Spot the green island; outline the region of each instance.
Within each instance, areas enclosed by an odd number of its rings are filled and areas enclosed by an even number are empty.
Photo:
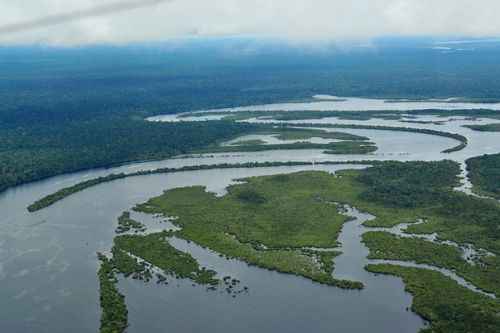
[[[236,163],[232,164],[228,163],[223,163],[207,165],[201,165],[187,166],[176,168],[160,168],[152,170],[145,170],[129,173],[112,174],[80,182],[74,185],[62,188],[37,200],[27,207],[28,211],[34,212],[47,207],[73,194],[83,190],[100,184],[130,177],[178,172],[217,169],[240,168],[278,167],[276,166],[295,166],[319,164],[327,165],[340,164],[363,164],[370,165],[379,162],[366,160],[368,161],[330,161],[312,163],[314,162],[256,162]]]
[[[246,183],[229,186],[227,195],[219,197],[205,191],[204,187],[191,187],[168,190],[162,195],[136,207],[136,209],[148,213],[179,217],[173,222],[182,229],[174,232],[174,236],[192,241],[228,257],[236,258],[260,267],[302,276],[321,283],[347,288],[362,289],[362,283],[336,279],[331,275],[333,268],[332,258],[339,253],[335,251],[314,251],[306,248],[315,247],[331,248],[338,245],[336,238],[342,226],[350,218],[339,213],[339,206],[331,202],[329,193],[336,190],[335,177],[325,172],[305,172],[289,175],[283,175],[249,178]]]
[[[251,134],[273,135],[280,140],[305,140],[310,139],[314,137],[325,139],[331,139],[351,141],[368,141],[369,138],[349,133],[341,132],[329,132],[324,130],[316,129],[306,129],[287,127],[283,127],[279,128],[275,128],[268,130],[262,130]]]
[[[250,133],[257,135],[272,135],[282,141],[289,140],[308,140],[314,137],[325,139],[345,140],[343,141],[319,144],[305,141],[299,141],[290,143],[276,144],[267,144],[261,140],[250,140],[237,142],[231,145],[213,145],[198,149],[191,150],[192,153],[217,153],[261,151],[276,150],[309,149],[325,149],[324,153],[333,154],[365,154],[373,152],[377,149],[372,142],[369,142],[367,137],[341,132],[330,132],[318,129],[308,129],[285,127],[275,127],[277,128],[265,129]]]
[[[500,325],[500,301],[472,291],[465,287],[458,284],[453,280],[436,271],[424,269],[387,264],[371,264],[364,267],[369,271],[375,273],[396,275],[402,278],[405,284],[405,290],[413,294],[412,310],[431,324],[419,333],[465,333],[469,332],[482,333],[492,333],[497,332]]]
[[[462,256],[462,251],[460,248],[450,245],[436,243],[417,238],[399,237],[388,232],[378,231],[363,233],[363,242],[369,247],[370,251],[368,258],[373,259],[403,260],[412,262],[430,264],[439,267],[447,268],[452,270],[479,288],[489,293],[493,293],[497,296],[500,295],[500,279],[498,279],[500,271],[500,259],[496,256],[488,256],[477,259],[474,265],[468,263]]]
[[[463,127],[466,127],[476,131],[489,132],[500,132],[500,123],[493,123],[495,124],[477,125],[467,125]]]
[[[248,145],[252,146],[257,145],[261,145],[266,143],[265,141],[258,139],[256,140],[246,140],[238,141],[231,144],[234,146],[244,146]]]
[[[430,124],[439,126],[444,125],[445,122],[443,121],[435,121],[411,120],[399,120],[399,122],[405,123],[422,124]]]
[[[500,200],[500,152],[499,154],[479,156],[466,160],[466,166],[468,173],[468,177],[471,183],[473,184],[472,191],[478,194],[492,197]]]
[[[130,212],[127,212],[127,211],[122,213],[122,215],[118,217],[118,226],[115,231],[118,234],[125,233],[131,230],[133,230],[135,233],[140,232],[144,232],[147,228],[140,222],[130,218]]]
[[[191,153],[220,153],[243,152],[255,152],[275,150],[315,149],[320,149],[324,150],[324,153],[331,154],[367,154],[377,150],[376,146],[372,142],[358,141],[347,141],[333,142],[324,144],[312,143],[303,141],[301,142],[279,144],[251,144],[236,146],[232,145],[224,146],[208,146],[204,148],[191,150]]]
[[[94,178],[89,180],[80,182],[74,185],[67,187],[65,187],[38,200],[31,204],[27,207],[28,211],[33,212],[41,209],[51,205],[56,202],[70,195],[81,191],[85,189],[105,182],[109,182],[115,180],[124,178],[128,175],[121,173],[119,174],[111,174],[106,176]]]
[[[102,311],[100,322],[100,333],[119,333],[124,332],[128,325],[128,312],[125,303],[125,299],[116,286],[117,282],[112,261],[108,259],[104,254],[97,253],[98,258],[101,262],[101,266],[98,274],[100,285],[100,304]]]
[[[370,125],[348,124],[324,124],[302,123],[298,123],[293,126],[302,127],[311,127],[334,128],[340,128],[365,129],[378,130],[397,131],[406,132],[417,133],[440,136],[457,140],[461,143],[456,146],[442,151],[442,153],[449,153],[461,150],[467,146],[468,141],[466,137],[459,134],[427,129],[413,128],[409,127],[391,126]],[[286,126],[286,123],[280,123],[279,126]]]
[[[164,231],[145,235],[120,235],[115,238],[113,254],[122,251],[122,255],[127,254],[131,254],[142,259],[147,263],[157,267],[167,274],[184,279],[190,279],[199,284],[206,285],[217,285],[221,282],[215,278],[216,272],[212,270],[208,270],[203,267],[200,267],[196,259],[189,254],[179,250],[168,243],[168,238],[174,235],[170,232]],[[128,258],[124,257],[115,263],[115,267],[121,272],[141,275],[141,265],[133,258],[128,255]]]

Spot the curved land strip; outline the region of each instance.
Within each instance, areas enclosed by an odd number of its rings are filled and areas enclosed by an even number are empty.
[[[468,141],[466,137],[459,134],[440,131],[428,129],[423,129],[406,127],[386,126],[370,125],[348,124],[324,124],[302,123],[294,123],[293,126],[302,127],[329,128],[362,129],[381,130],[396,131],[417,133],[440,136],[449,138],[454,139],[460,141],[460,144],[456,146],[449,149],[443,150],[442,153],[449,153],[457,151],[464,149],[467,145]],[[290,124],[283,123],[279,123],[280,126],[285,126]]]
[[[499,154],[489,155],[485,155],[468,159],[466,162],[466,168],[468,172],[468,177],[473,186],[472,191],[479,195],[491,197],[500,200],[500,152]]]
[[[307,140],[316,137],[324,139],[332,139],[350,141],[367,141],[370,139],[363,136],[359,136],[354,134],[342,132],[329,132],[324,130],[314,129],[303,129],[291,127],[280,127],[267,130],[258,131],[251,134],[269,135],[273,135],[280,140]]]
[[[138,176],[178,172],[217,169],[242,168],[256,168],[265,167],[288,166],[295,166],[321,164],[327,165],[344,164],[364,164],[371,165],[380,162],[374,161],[347,161],[329,162],[324,162],[259,162],[251,163],[253,162],[231,164],[227,163],[207,165],[186,166],[177,168],[160,168],[152,170],[145,170],[129,173],[112,174],[80,182],[74,185],[62,188],[59,190],[35,201],[27,207],[28,211],[33,212],[43,209],[73,194],[94,186],[119,179]]]
[[[243,152],[255,152],[277,150],[317,149],[323,149],[326,154],[367,154],[376,151],[377,149],[372,142],[356,141],[342,141],[340,142],[335,142],[324,144],[320,144],[305,142],[300,142],[280,144],[249,144],[238,146],[229,145],[227,146],[210,146],[200,149],[192,150],[191,153],[220,153]]]
[[[425,269],[387,264],[370,265],[364,266],[369,272],[395,275],[401,277],[405,284],[405,289],[413,294],[412,310],[428,321],[431,325],[419,332],[439,332],[448,333],[465,332],[492,333],[497,332],[500,325],[500,301],[472,291],[465,287],[458,284],[450,278],[436,271]]]

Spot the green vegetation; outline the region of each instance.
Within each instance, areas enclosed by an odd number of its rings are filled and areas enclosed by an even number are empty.
[[[137,279],[148,281],[152,278],[152,274],[150,270],[146,265],[144,261],[139,263],[137,259],[132,257],[126,252],[115,245],[114,245],[112,249],[112,256],[111,262],[114,268],[121,273],[126,277],[132,276],[132,278]]]
[[[444,125],[445,122],[443,121],[426,121],[420,120],[422,121],[416,120],[400,120],[400,122],[407,123],[424,124],[431,124],[441,126],[439,125]]]
[[[112,262],[102,254],[98,252],[97,256],[101,262],[101,267],[98,273],[100,284],[100,304],[102,311],[100,322],[100,333],[119,333],[124,332],[128,325],[128,312],[124,300],[124,296],[119,291],[116,286],[117,282],[114,272],[114,268]]]
[[[408,222],[415,221],[419,218],[426,218],[426,223],[409,225],[407,229],[409,233],[428,233],[437,232],[440,239],[449,239],[460,244],[472,244],[477,248],[484,248],[496,254],[500,253],[500,240],[498,225],[498,217],[500,213],[500,205],[492,201],[470,196],[452,189],[459,184],[458,175],[460,171],[459,164],[449,161],[440,162],[390,162],[361,171],[341,171],[340,175],[345,175],[346,180],[351,176],[354,191],[359,183],[359,193],[353,201],[345,201],[353,204],[357,208],[374,214],[377,218],[365,224],[372,226],[391,226],[401,222]]]
[[[115,231],[117,233],[125,233],[131,230],[132,230],[136,233],[139,232],[143,232],[147,229],[146,228],[141,222],[134,220],[130,218],[130,212],[126,212],[128,211],[122,213],[122,215],[118,217],[118,226]]]
[[[212,193],[208,193],[201,187],[191,187],[168,190],[163,195],[138,206],[137,209],[149,213],[157,213],[179,217],[174,222],[183,229],[175,232],[175,236],[190,240],[227,256],[236,258],[261,267],[303,276],[322,283],[349,288],[362,288],[362,283],[334,279],[331,275],[332,266],[326,262],[333,257],[333,253],[316,254],[312,256],[310,251],[301,251],[302,247],[332,247],[338,245],[336,239],[341,227],[349,218],[338,213],[339,207],[329,200],[330,194],[336,190],[336,177],[323,172],[305,172],[296,174],[249,178],[246,183],[230,186],[226,195],[218,198]]]
[[[335,209],[324,202],[344,202],[375,215],[376,219],[365,224],[375,226],[390,226],[403,222],[413,222],[420,218],[426,218],[426,223],[408,226],[409,232],[424,233],[438,232],[438,238],[445,238],[461,244],[468,243],[495,253],[500,253],[498,230],[499,205],[491,201],[469,196],[452,189],[460,182],[458,176],[460,169],[457,163],[449,161],[436,162],[388,162],[363,170],[342,170],[339,179],[323,172],[306,172],[288,175],[252,178],[245,184],[230,186],[228,195],[218,198],[198,187],[169,190],[163,195],[139,206],[141,210],[152,213],[166,214],[180,217],[176,221],[182,229],[177,235],[223,254],[241,259],[259,266],[297,274],[296,268],[300,253],[283,252],[283,249],[313,246],[328,247],[335,246],[335,238],[345,218],[338,216]],[[313,266],[301,263],[302,267],[309,267],[298,274],[314,278],[317,273]],[[272,250],[261,251],[261,243]],[[325,219],[337,221],[325,224]],[[284,257],[277,260],[278,255]]]
[[[335,142],[324,144],[319,144],[307,142],[299,142],[284,144],[269,144],[263,145],[259,144],[255,145],[232,146],[209,146],[204,148],[191,150],[191,153],[219,153],[242,152],[251,152],[275,150],[311,149],[324,149],[327,154],[366,154],[374,151],[377,149],[372,142],[356,141],[342,141],[340,142]]]
[[[496,124],[477,125],[470,125],[464,126],[477,131],[488,132],[500,132],[500,123],[494,123]]]
[[[189,117],[201,117],[209,115],[222,115],[224,120],[240,121],[254,118],[271,119],[281,121],[304,120],[319,119],[329,117],[335,117],[342,120],[354,120],[363,121],[376,118],[378,119],[399,120],[402,116],[402,112],[386,111],[366,111],[360,112],[338,111],[240,111],[236,112],[224,111],[212,111],[210,112],[204,112],[188,113],[179,115],[180,118]]]
[[[479,194],[493,197],[500,200],[500,152],[499,154],[489,155],[484,155],[466,160],[466,164],[468,172],[468,177],[473,185],[472,190]]]
[[[132,254],[161,269],[165,272],[180,278],[190,279],[200,284],[218,285],[220,281],[215,278],[216,272],[200,267],[197,261],[189,254],[178,250],[168,243],[166,238],[172,235],[168,232],[160,232],[143,236],[141,235],[123,235],[115,237],[115,247],[125,252]]]
[[[371,168],[360,174],[357,180],[368,187],[359,197],[364,200],[377,203],[382,207],[398,208],[407,209],[428,206],[440,201],[444,196],[448,195],[447,190],[460,184],[457,175],[460,171],[459,165],[451,161],[444,161],[440,162],[410,162],[406,163],[398,162],[388,162],[381,167]]]
[[[402,120],[402,118],[413,118],[424,115],[432,115],[440,117],[468,117],[471,121],[480,118],[500,119],[500,115],[498,111],[485,109],[465,110],[425,109],[427,110],[420,110],[398,111],[393,110],[367,111],[360,112],[356,111],[246,111],[230,112],[226,111],[206,112],[188,113],[180,115],[180,117],[200,117],[210,115],[224,115],[224,120],[246,120],[252,118],[266,118],[281,121],[304,120],[318,119],[335,117],[341,120],[347,120],[366,121],[371,119],[398,120],[402,122],[417,123],[432,123],[436,125],[442,124],[442,121],[431,122],[414,120],[416,121]]]
[[[487,296],[474,292],[463,286],[458,285],[455,281],[436,271],[409,267],[405,267],[387,264],[381,265],[366,265],[366,269],[370,272],[396,275],[402,278],[405,284],[405,289],[413,294],[412,310],[430,322],[430,326],[420,331],[431,333],[496,333],[500,325],[500,302]]]
[[[252,146],[265,144],[266,142],[262,140],[258,139],[256,140],[248,140],[238,141],[232,144],[232,145],[237,146],[245,146],[247,145]]]
[[[32,212],[45,208],[61,200],[70,195],[99,184],[125,178],[146,175],[167,173],[189,171],[216,169],[239,168],[252,168],[265,167],[288,166],[313,165],[313,162],[248,162],[244,163],[239,163],[231,164],[227,163],[207,165],[186,166],[178,168],[161,168],[153,170],[140,171],[126,174],[125,173],[115,174],[111,174],[107,176],[95,178],[90,180],[84,181],[68,187],[65,187],[34,202],[33,204],[29,205],[27,209]],[[375,163],[374,161],[348,161],[330,162],[317,162],[314,164],[364,164],[369,165]]]
[[[420,99],[446,97],[458,95],[480,100],[495,101],[500,95],[493,87],[498,86],[500,66],[496,52],[471,55],[438,56],[432,51],[414,48],[411,55],[406,52],[386,52],[374,54],[344,54],[334,51],[323,54],[306,54],[283,47],[289,51],[264,53],[248,57],[228,56],[226,52],[217,52],[214,45],[200,47],[203,51],[192,52],[199,47],[191,45],[179,48],[134,47],[67,49],[28,48],[1,48],[0,113],[0,191],[15,185],[64,173],[138,160],[164,158],[193,147],[199,147],[233,136],[227,132],[244,133],[246,124],[215,122],[196,124],[162,124],[143,121],[145,117],[198,110],[307,99],[318,93],[353,96]],[[490,110],[467,110],[470,116],[494,116]],[[350,115],[362,118],[365,114]],[[438,109],[435,114],[445,114]],[[421,64],[427,61],[425,69]]]
[[[175,276],[189,278],[199,283],[215,285],[214,272],[201,269],[195,259],[168,244],[167,238],[175,236],[208,248],[228,257],[235,258],[256,266],[302,276],[321,283],[348,288],[363,288],[360,282],[334,279],[333,273],[333,259],[339,252],[310,250],[317,247],[330,248],[338,245],[336,240],[341,226],[350,219],[339,212],[339,203],[347,203],[378,217],[366,224],[376,226],[389,226],[424,218],[427,222],[408,226],[410,232],[438,232],[438,237],[449,239],[459,243],[469,243],[498,254],[500,250],[498,231],[499,205],[494,201],[468,196],[452,189],[459,183],[459,164],[449,161],[434,162],[384,162],[368,169],[340,171],[341,178],[324,172],[313,171],[248,178],[243,183],[230,186],[226,195],[218,197],[201,187],[190,187],[173,189],[136,207],[138,211],[177,217],[174,222],[182,229],[146,235],[117,235],[113,250],[115,267],[126,274],[148,280],[151,276],[143,273],[149,269],[134,258],[137,257]],[[401,276],[405,281],[407,289],[415,295],[412,309],[431,322],[427,332],[469,332],[473,321],[482,320],[474,332],[494,332],[498,325],[498,300],[471,291],[438,272],[421,269],[389,265],[368,265],[370,271]],[[473,265],[464,260],[460,249],[449,245],[433,243],[421,239],[397,237],[386,232],[370,232],[364,235],[364,240],[371,249],[370,258],[408,260],[449,268],[483,290],[498,294],[499,286],[497,279],[500,265],[496,255],[483,257]]]
[[[470,120],[475,120],[481,118],[500,119],[500,115],[498,111],[486,109],[459,110],[441,110],[431,109],[429,110],[413,110],[405,112],[411,115],[433,115],[441,117],[455,117],[459,116],[461,117],[465,117]]]
[[[249,124],[220,121],[211,122],[155,123],[142,120],[113,120],[111,124],[98,122],[82,122],[77,124],[36,126],[4,129],[0,127],[0,191],[17,184],[49,177],[59,174],[135,161],[167,158],[176,155],[186,153],[193,148],[199,148],[243,134],[260,127]]]
[[[450,153],[462,150],[463,149],[467,146],[467,145],[468,144],[463,142],[458,145],[448,149],[443,150],[442,153]]]
[[[294,126],[303,127],[313,127],[336,128],[342,128],[365,129],[382,130],[393,131],[397,131],[417,133],[440,136],[454,139],[460,141],[460,144],[452,148],[444,150],[443,153],[448,153],[460,150],[466,147],[468,142],[467,138],[459,134],[452,133],[428,129],[411,128],[407,127],[391,126],[364,125],[350,124],[321,124],[321,125],[309,123],[301,123],[299,124],[294,124]],[[287,125],[283,123],[279,125]]]
[[[201,117],[209,115],[221,115],[225,116],[223,120],[239,121],[254,118],[271,119],[281,121],[308,120],[315,119],[330,118],[334,117],[343,120],[367,121],[372,119],[395,120],[402,122],[423,124],[428,123],[436,125],[442,125],[444,121],[435,121],[403,120],[403,118],[415,118],[419,116],[431,115],[441,117],[466,117],[470,120],[475,120],[479,118],[500,119],[500,115],[498,111],[486,109],[462,110],[425,109],[423,110],[418,110],[398,111],[394,110],[366,111],[361,112],[355,111],[243,111],[233,112],[225,111],[186,113],[179,116],[180,118],[187,117]],[[483,127],[489,125],[480,125],[479,130]],[[311,102],[310,100],[304,102]]]
[[[128,175],[121,173],[119,174],[111,174],[107,176],[101,177],[96,178],[81,182],[69,187],[65,187],[36,201],[27,207],[28,211],[33,212],[41,209],[51,205],[56,202],[70,195],[78,192],[90,187],[97,185],[101,183],[112,181],[118,179],[124,178]]]
[[[279,128],[275,128],[268,130],[260,131],[254,134],[260,134],[275,135],[280,140],[307,140],[316,137],[324,139],[331,139],[351,141],[368,141],[369,138],[348,133],[340,132],[329,132],[324,130],[316,129],[304,129],[288,127],[283,127]]]
[[[424,263],[450,269],[484,291],[500,295],[500,279],[497,278],[500,274],[500,260],[496,257],[488,257],[483,260],[479,259],[475,265],[472,265],[462,258],[462,249],[449,245],[435,243],[417,238],[399,237],[391,233],[380,231],[363,233],[363,240],[370,249],[369,259],[384,259],[412,261],[418,263]]]

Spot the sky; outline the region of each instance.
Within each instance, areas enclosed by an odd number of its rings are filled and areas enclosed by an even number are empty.
[[[293,41],[313,41],[366,40],[384,36],[462,36],[500,38],[500,0],[259,0],[38,0],[0,0],[0,45],[21,44],[43,44],[57,46],[74,46],[94,44],[120,44],[164,41],[174,37],[193,36],[265,36],[283,38]]]

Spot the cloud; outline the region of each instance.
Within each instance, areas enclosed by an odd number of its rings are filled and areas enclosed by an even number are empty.
[[[500,36],[500,22],[497,15],[500,11],[500,1],[496,0],[277,0],[175,0],[168,1],[142,0],[115,1],[107,0],[48,0],[44,1],[22,0],[2,0],[0,19],[4,27],[20,22],[29,24],[63,13],[74,12],[81,13],[96,6],[113,6],[127,3],[135,10],[110,10],[102,15],[91,11],[89,15],[74,15],[73,19],[62,20],[58,25],[39,24],[36,29],[12,31],[0,35],[0,44],[15,44],[38,43],[65,46],[88,44],[115,44],[136,42],[162,41],[169,38],[188,35],[209,36],[248,35],[282,37],[299,41],[322,41],[356,39],[367,39],[389,35],[444,35],[494,37]],[[142,3],[136,6],[130,3]]]

